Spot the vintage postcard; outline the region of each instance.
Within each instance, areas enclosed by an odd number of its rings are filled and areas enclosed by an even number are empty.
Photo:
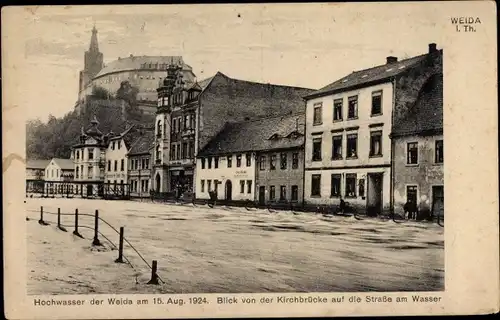
[[[2,12],[2,86],[4,289],[6,317],[10,319],[86,319],[434,315],[495,313],[499,311],[499,278],[496,3],[487,1],[439,2],[271,4],[216,4],[137,6],[69,6],[3,7]]]

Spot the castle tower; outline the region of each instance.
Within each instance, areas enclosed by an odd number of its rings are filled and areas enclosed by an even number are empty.
[[[92,34],[90,43],[89,50],[85,52],[84,63],[84,70],[87,74],[91,81],[103,67],[103,54],[99,50],[97,36],[97,30],[95,24],[92,30]]]
[[[80,71],[79,88],[80,93],[92,80],[104,66],[103,61],[103,54],[99,51],[97,35],[97,30],[94,24],[89,47],[89,50],[85,52],[84,57],[84,69]]]

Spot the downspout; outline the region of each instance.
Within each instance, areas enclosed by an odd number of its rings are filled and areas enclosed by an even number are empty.
[[[391,132],[389,136],[391,140],[391,150],[390,163],[391,161],[390,172],[390,215],[393,220],[395,218],[394,209],[394,141],[392,135],[392,129],[394,125],[394,117],[396,106],[396,80],[395,76],[392,80],[393,90],[393,96],[391,118],[391,124],[390,128]]]
[[[302,147],[303,151],[302,153],[303,157],[303,161],[302,159],[303,164],[302,166],[303,172],[302,193],[302,199],[301,204],[304,211],[305,209],[305,174],[306,154],[306,149],[305,149],[307,138],[307,100],[304,99],[305,106],[304,121],[304,142]]]

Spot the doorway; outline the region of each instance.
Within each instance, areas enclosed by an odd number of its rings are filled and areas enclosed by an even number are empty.
[[[232,200],[232,182],[229,180],[227,180],[225,186],[225,199],[228,200]]]
[[[160,188],[161,180],[159,173],[158,172],[155,179],[156,181],[156,192],[158,193],[160,192]]]
[[[383,173],[368,173],[367,198],[367,215],[372,216],[376,216],[382,214],[383,204]]]
[[[432,186],[432,216],[435,217],[441,217],[441,219],[444,215],[444,187],[442,186]]]
[[[260,186],[259,189],[259,205],[264,205],[265,203],[265,186]]]

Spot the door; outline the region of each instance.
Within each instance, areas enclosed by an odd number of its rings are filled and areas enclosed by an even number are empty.
[[[264,205],[265,203],[265,186],[260,186],[259,189],[259,203],[260,205]]]
[[[368,179],[367,202],[367,214],[370,216],[374,216],[378,215],[382,213],[383,205],[383,173],[373,173],[368,175]]]
[[[433,186],[432,189],[432,213],[433,217],[438,217],[438,215],[441,219],[444,215],[444,187],[442,186]]]
[[[157,173],[156,178],[156,192],[159,193],[160,191],[160,187],[161,179],[159,173]]]
[[[232,200],[232,182],[229,180],[227,180],[225,186],[225,199],[228,200]]]

